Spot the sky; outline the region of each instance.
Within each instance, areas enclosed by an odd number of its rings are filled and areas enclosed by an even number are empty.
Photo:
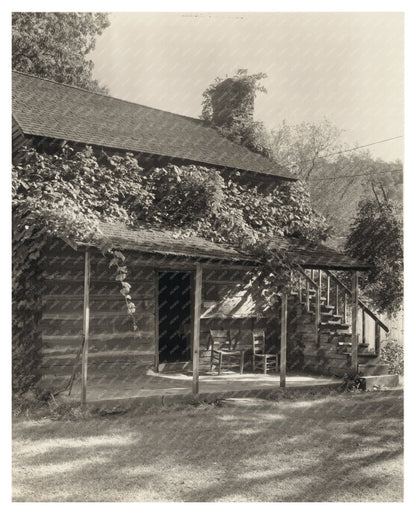
[[[318,122],[326,118],[343,131],[343,139],[349,146],[362,145],[403,135],[403,83],[404,79],[403,34],[403,14],[397,13],[218,13],[110,13],[111,24],[98,39],[92,57],[95,78],[108,87],[112,96],[196,118],[201,114],[202,93],[216,77],[232,76],[241,67],[251,73],[265,72],[268,77],[263,83],[268,94],[260,94],[256,101],[255,118],[264,122],[268,129],[276,127],[284,120],[290,125],[305,122]],[[403,158],[403,138],[370,147],[373,155],[389,161]]]

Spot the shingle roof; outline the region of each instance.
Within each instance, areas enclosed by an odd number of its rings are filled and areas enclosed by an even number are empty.
[[[222,245],[217,244],[197,236],[184,236],[171,230],[146,227],[140,228],[132,228],[120,223],[100,222],[98,227],[101,234],[97,234],[97,239],[100,240],[104,239],[108,240],[116,247],[126,250],[133,250],[145,253],[153,253],[166,255],[190,257],[231,261],[248,261],[253,262],[253,258],[243,254],[232,248]]]
[[[61,84],[20,72],[13,72],[13,114],[25,135],[40,136],[116,149],[177,158],[215,166],[262,173],[295,180],[287,169],[224,138],[214,129],[209,127],[204,121],[148,107],[96,93],[92,93],[76,87]]]
[[[145,253],[219,260],[226,261],[239,261],[254,264],[258,261],[250,255],[242,253],[224,244],[217,244],[197,236],[188,236],[180,235],[170,230],[145,227],[141,228],[132,228],[119,223],[100,222],[99,226],[100,234],[97,234],[97,243],[103,239],[109,240],[116,247],[126,250],[132,250]],[[313,246],[294,238],[284,237],[274,238],[275,247],[288,252],[298,264],[304,267],[347,270],[351,269],[358,270],[370,269],[368,265],[338,252],[324,245]]]
[[[277,249],[282,249],[292,256],[294,260],[303,267],[308,268],[314,268],[347,270],[351,269],[356,270],[366,270],[371,269],[369,265],[365,263],[335,250],[323,244],[312,245],[312,244],[293,237],[280,237],[274,239],[274,244]]]

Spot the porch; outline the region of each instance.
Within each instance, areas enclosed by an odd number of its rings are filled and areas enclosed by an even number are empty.
[[[193,391],[193,376],[192,371],[161,372],[157,373],[149,369],[145,374],[138,374],[134,376],[117,374],[106,380],[93,376],[88,379],[88,406],[95,406],[116,407],[136,406],[144,404],[159,404],[178,403],[195,400],[204,401],[212,401],[223,398],[237,397],[266,397],[281,391],[290,390],[311,391],[323,388],[339,388],[343,380],[334,378],[297,372],[289,372],[286,377],[286,386],[282,388],[280,384],[280,375],[276,373],[270,373],[266,375],[259,373],[247,373],[241,374],[231,371],[224,371],[220,376],[215,372],[201,372],[199,376],[199,393],[196,399]],[[78,399],[81,392],[81,385],[78,381],[74,384],[70,397],[66,391],[63,396],[69,400]]]

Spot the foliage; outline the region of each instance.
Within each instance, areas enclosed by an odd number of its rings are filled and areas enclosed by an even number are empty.
[[[402,183],[402,165],[400,161],[388,162],[372,157],[368,150],[360,150],[348,151],[351,147],[342,142],[342,131],[326,119],[315,123],[303,123],[289,126],[284,120],[272,133],[270,142],[273,160],[286,167],[296,176],[305,180],[310,189],[312,205],[323,215],[334,229],[336,236],[333,241],[341,249],[349,227],[357,211],[359,202],[364,199],[376,198],[392,200],[401,204],[403,192]]]
[[[190,224],[204,219],[212,213],[217,214],[223,199],[224,182],[220,174],[217,170],[195,165],[179,167],[174,165],[169,165],[164,168],[155,168],[148,176],[148,189],[151,193],[153,198],[152,213],[153,221],[166,222],[172,225],[181,226]]]
[[[229,244],[251,254],[263,263],[262,267],[252,275],[252,291],[257,293],[264,308],[272,308],[278,300],[278,293],[289,286],[291,278],[291,263],[286,256],[273,242],[274,236],[297,235],[316,241],[325,237],[327,231],[324,220],[314,212],[302,183],[286,183],[264,192],[241,182],[237,172],[225,181],[218,170],[201,166],[181,166],[169,165],[144,171],[131,154],[109,155],[103,152],[94,152],[90,147],[72,148],[67,144],[42,153],[33,148],[24,150],[12,170],[14,233],[13,285],[14,295],[14,358],[16,381],[15,389],[24,390],[37,379],[30,372],[32,362],[36,362],[40,343],[37,330],[40,307],[42,268],[42,247],[56,237],[86,241],[98,246],[109,259],[109,266],[115,269],[115,278],[120,284],[120,291],[126,302],[126,306],[136,329],[135,308],[127,279],[128,267],[124,255],[100,234],[99,221],[119,221],[132,226],[167,227],[183,234],[195,234],[216,242]]]
[[[108,15],[104,13],[48,12],[14,12],[12,16],[12,66],[15,70],[29,73],[58,82],[77,86],[94,91],[106,91],[105,88],[100,88],[97,81],[92,79],[93,62],[86,57],[95,48],[95,38],[102,33],[105,28],[109,26]]]
[[[368,200],[362,202],[354,221],[346,245],[346,250],[351,256],[369,263],[373,267],[364,278],[364,292],[372,301],[378,310],[393,314],[399,310],[402,304],[403,294],[403,224],[400,210],[392,201],[380,202]]]
[[[266,89],[259,82],[268,76],[263,73],[248,75],[247,70],[241,69],[233,76],[223,79],[218,77],[203,93],[203,103],[202,118],[215,126],[220,133],[235,143],[240,144],[255,152],[270,157],[269,143],[267,134],[262,123],[253,120],[255,98],[258,92],[266,92]]]
[[[272,146],[273,158],[280,164],[289,168],[295,176],[307,181],[319,171],[320,164],[329,153],[334,153],[341,150],[341,145],[339,140],[341,132],[337,127],[326,119],[318,123],[303,123],[291,126],[283,121],[279,128],[272,131]]]
[[[389,340],[382,346],[381,351],[381,356],[382,360],[386,362],[389,368],[388,371],[390,374],[394,374],[403,375],[404,371],[404,351],[403,346],[398,343],[398,342],[393,340]]]
[[[366,391],[366,379],[359,374],[351,373],[346,373],[343,378],[343,382],[340,388],[344,391]]]

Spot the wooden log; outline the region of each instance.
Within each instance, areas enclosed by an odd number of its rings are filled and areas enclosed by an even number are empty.
[[[353,374],[358,373],[358,336],[357,332],[358,320],[358,272],[354,271],[353,275],[352,284],[352,324],[351,322],[352,330],[352,338],[351,361],[351,366]]]
[[[89,298],[90,276],[90,252],[89,248],[86,248],[85,253],[85,263],[84,286],[84,297],[83,320],[83,344],[81,366],[81,404],[82,408],[85,408],[87,400],[87,384],[88,362],[89,315]]]
[[[199,364],[200,342],[200,322],[201,312],[202,290],[202,265],[197,262],[194,278],[194,289],[193,320],[193,336],[192,355],[193,353],[192,361],[193,369],[192,392],[197,397],[199,393]]]
[[[280,357],[280,387],[286,387],[286,364],[287,342],[287,294],[282,292],[281,300],[282,298],[281,315],[281,334]]]

